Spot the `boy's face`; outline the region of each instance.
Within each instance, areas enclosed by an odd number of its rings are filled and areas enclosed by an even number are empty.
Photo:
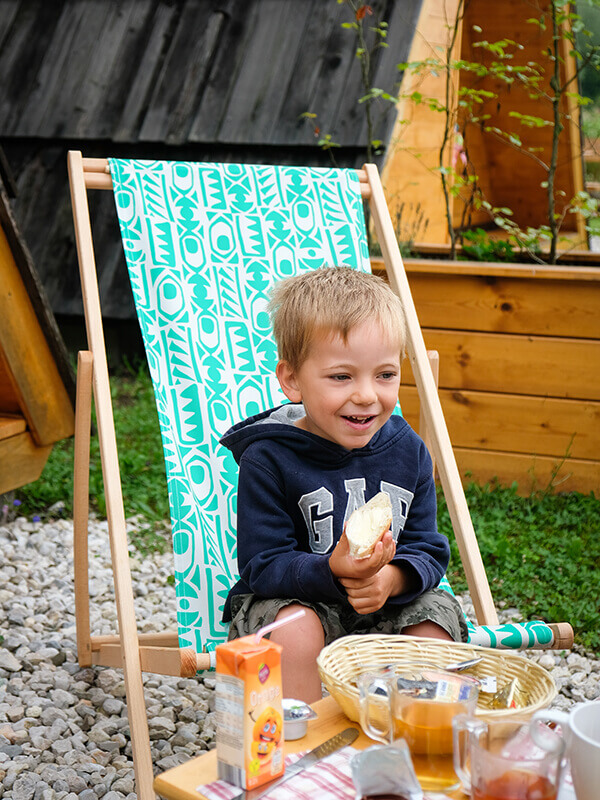
[[[299,427],[339,444],[349,450],[364,447],[390,417],[397,401],[400,382],[400,359],[398,343],[385,334],[377,323],[368,322],[360,325],[350,331],[346,343],[338,333],[317,338],[312,344],[307,358],[295,372],[284,362],[279,362],[277,369],[277,376],[284,392],[290,401],[303,403],[306,415],[297,423]]]

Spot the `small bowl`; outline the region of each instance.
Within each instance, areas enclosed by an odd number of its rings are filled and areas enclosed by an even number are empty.
[[[308,720],[316,718],[318,716],[311,707],[302,701],[290,698],[283,698],[282,703],[284,718],[284,737],[286,741],[291,741],[299,739],[306,735]]]

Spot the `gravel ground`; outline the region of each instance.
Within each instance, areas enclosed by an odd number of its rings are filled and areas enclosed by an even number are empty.
[[[134,800],[134,777],[121,671],[106,668],[80,669],[76,660],[71,520],[36,523],[20,518],[0,527],[0,633],[0,647],[0,798],[19,800]],[[184,679],[146,675],[144,682],[155,771],[167,769],[214,746],[214,678]],[[131,562],[140,632],[175,628],[175,598],[167,577],[172,574],[170,553]],[[600,661],[576,649],[568,652],[549,651],[527,655],[551,671],[560,691],[554,706],[564,709],[579,701],[600,698]],[[113,633],[116,629],[116,613],[110,578],[110,560],[106,521],[90,521],[90,589],[92,597],[91,620],[94,633]],[[519,619],[517,609],[501,609],[501,620]],[[462,599],[468,614],[470,604],[467,596]]]

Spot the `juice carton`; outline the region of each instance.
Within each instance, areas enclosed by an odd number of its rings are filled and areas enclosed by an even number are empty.
[[[257,642],[254,634],[216,646],[216,710],[217,714],[216,745],[219,778],[245,789],[253,789],[282,775],[284,771],[281,663],[281,647],[263,638]]]

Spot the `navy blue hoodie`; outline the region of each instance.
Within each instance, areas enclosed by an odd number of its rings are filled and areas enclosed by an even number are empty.
[[[345,590],[330,571],[328,560],[350,514],[381,490],[389,494],[392,503],[393,515],[392,533],[398,545],[393,563],[412,573],[414,591],[388,599],[387,604],[406,604],[438,584],[448,565],[449,547],[446,537],[437,532],[435,487],[430,456],[423,442],[402,417],[392,416],[365,447],[351,450],[295,426],[294,422],[305,415],[302,405],[286,404],[250,418],[232,427],[220,441],[231,451],[240,467],[237,506],[237,528],[239,580],[231,590],[225,606],[224,621],[230,621],[230,600],[234,594],[249,593],[268,598],[293,598],[298,600],[347,603]]]

